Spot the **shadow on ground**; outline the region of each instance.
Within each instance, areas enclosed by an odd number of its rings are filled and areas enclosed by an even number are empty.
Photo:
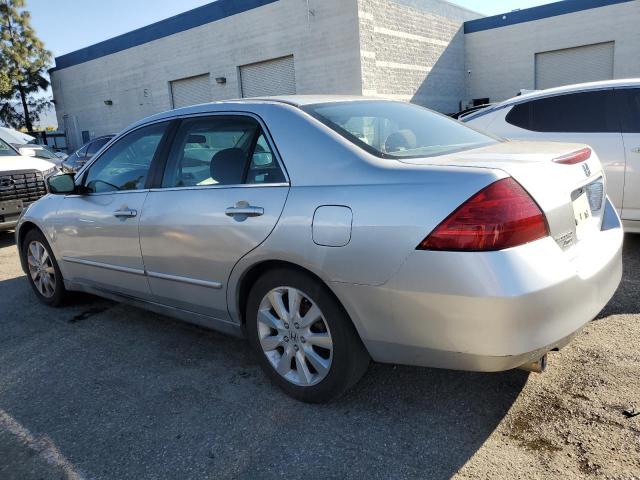
[[[36,302],[24,276],[0,281],[0,410],[31,433],[37,441],[49,441],[72,466],[88,478],[380,478],[449,478],[478,450],[500,422],[525,385],[528,374],[519,371],[485,374],[373,364],[362,382],[344,398],[327,406],[305,405],[286,397],[264,377],[244,342],[123,305],[81,295],[71,306],[50,310]],[[23,452],[26,443],[0,430],[0,478],[42,478],[41,456]],[[603,314],[638,312],[639,306],[631,296],[639,288],[635,277],[640,257],[640,236],[626,236],[624,283]]]
[[[264,377],[244,342],[122,305],[83,296],[80,303],[61,309],[49,309],[36,303],[24,276],[0,282],[0,332],[0,408],[35,436],[45,435],[75,468],[92,478],[275,478],[284,475],[294,478],[358,478],[423,477],[448,478],[468,460],[494,430],[524,386],[527,376],[524,372],[480,374],[373,364],[365,378],[350,394],[333,404],[322,406],[304,405],[285,396]],[[13,454],[0,474],[2,478],[26,478],[38,457]],[[0,438],[0,458],[18,447]]]

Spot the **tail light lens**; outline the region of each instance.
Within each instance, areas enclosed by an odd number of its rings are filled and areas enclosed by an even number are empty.
[[[447,218],[417,246],[418,250],[469,251],[492,251],[504,249],[524,244],[548,236],[549,232],[545,217],[540,208],[519,183],[510,177],[495,182],[471,197]]]
[[[591,156],[592,150],[589,148],[584,148],[582,149],[571,153],[554,159],[552,160],[556,163],[568,165],[573,165],[588,160]]]

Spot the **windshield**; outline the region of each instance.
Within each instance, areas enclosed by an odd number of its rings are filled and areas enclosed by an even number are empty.
[[[358,146],[375,155],[385,158],[403,158],[436,156],[495,143],[497,139],[481,133],[445,116],[419,106],[407,102],[375,101],[356,101],[319,104],[303,107],[304,110]]]
[[[18,152],[4,141],[0,138],[0,156],[14,156],[18,155]]]

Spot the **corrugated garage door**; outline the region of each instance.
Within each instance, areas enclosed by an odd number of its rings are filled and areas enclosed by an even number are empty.
[[[614,70],[614,42],[603,43],[547,52],[537,53],[535,57],[536,81],[536,89],[543,89],[578,83],[612,79]]]
[[[209,74],[202,75],[178,80],[171,82],[171,91],[173,104],[173,108],[179,108],[187,106],[210,102],[211,100],[211,92]]]
[[[281,58],[248,65],[240,66],[241,88],[243,97],[256,97],[276,95],[287,95],[296,93],[295,73],[293,56],[289,56]]]

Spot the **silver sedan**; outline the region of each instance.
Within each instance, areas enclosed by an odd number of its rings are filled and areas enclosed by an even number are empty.
[[[50,194],[29,207],[20,220],[16,232],[23,267],[38,299],[54,307],[62,304],[68,291],[85,291],[232,334],[246,336],[268,376],[289,394],[304,401],[329,401],[353,386],[373,361],[480,371],[497,371],[520,367],[539,370],[548,351],[564,346],[609,300],[620,282],[623,233],[619,219],[606,194],[606,180],[596,153],[584,145],[500,141],[424,108],[405,103],[346,97],[293,97],[218,102],[162,113],[136,123],[108,143],[75,175],[59,175],[49,180]]]

